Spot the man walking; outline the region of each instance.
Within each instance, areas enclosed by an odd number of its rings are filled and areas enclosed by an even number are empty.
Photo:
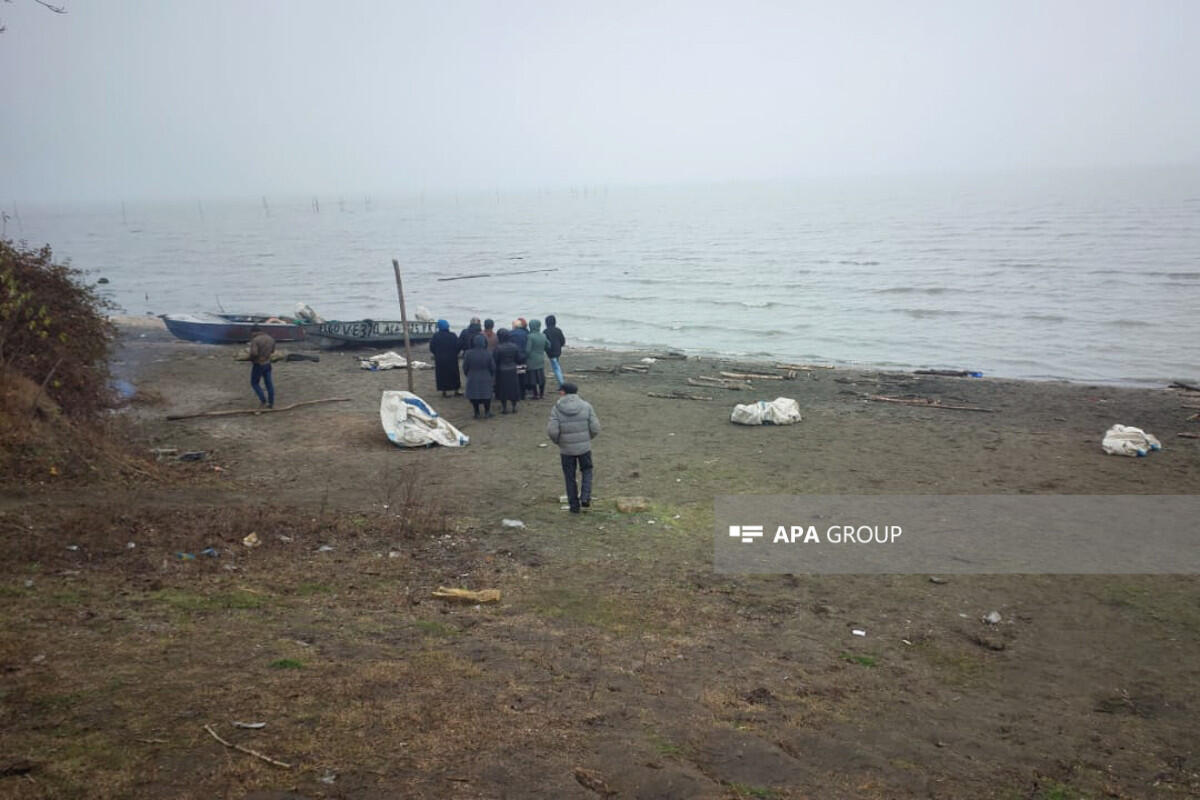
[[[579,514],[582,507],[590,507],[593,473],[593,465],[590,441],[601,432],[600,422],[591,405],[578,396],[578,386],[572,383],[565,383],[560,386],[560,398],[552,409],[547,429],[548,437],[559,446],[561,463],[565,480],[570,513]],[[582,483],[577,491],[576,472],[577,466],[582,475]]]
[[[251,385],[260,401],[260,407],[273,408],[274,400],[274,391],[271,358],[275,350],[275,340],[257,325],[251,327],[251,339],[249,345],[249,359],[252,365],[251,378]],[[260,386],[260,381],[266,385],[266,396]]]
[[[564,376],[558,360],[565,345],[565,336],[556,324],[556,317],[548,314],[545,318],[546,329],[545,335],[549,343],[547,354],[553,373],[559,386],[563,386]]]

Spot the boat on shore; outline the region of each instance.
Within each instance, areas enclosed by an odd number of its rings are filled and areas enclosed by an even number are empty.
[[[292,320],[265,314],[239,314],[200,312],[198,313],[164,314],[160,316],[169,331],[178,338],[189,341],[216,344],[240,344],[248,342],[252,336],[251,329],[256,325],[278,342],[298,341],[306,338],[306,327]]]
[[[348,347],[390,348],[403,345],[405,324],[398,320],[378,320],[365,319],[353,321],[329,321],[305,325],[306,339],[324,349]],[[436,331],[436,322],[427,320],[408,320],[407,325],[410,344],[427,343]]]

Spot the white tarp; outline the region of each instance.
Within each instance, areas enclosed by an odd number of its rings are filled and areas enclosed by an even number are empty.
[[[1139,428],[1115,424],[1107,431],[1102,442],[1102,447],[1106,454],[1137,457],[1146,456],[1149,452],[1161,449],[1161,443],[1157,438]]]
[[[444,419],[418,396],[406,391],[384,391],[381,398],[380,415],[384,430],[391,442],[400,447],[423,447],[438,444],[448,447],[459,447],[469,445],[469,438]]]
[[[801,421],[801,415],[797,401],[790,398],[779,397],[772,401],[758,401],[754,403],[736,405],[731,415],[731,422],[744,425],[784,425],[793,424]]]
[[[408,366],[405,357],[393,351],[379,354],[360,360],[360,368],[375,371],[393,369],[404,369]],[[428,368],[430,364],[414,359],[413,364],[414,369]]]

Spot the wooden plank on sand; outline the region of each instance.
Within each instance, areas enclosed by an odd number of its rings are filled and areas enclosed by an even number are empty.
[[[958,410],[995,413],[994,409],[973,406],[951,405],[944,404],[931,398],[898,398],[879,395],[870,395],[869,400],[910,405],[947,410]]]
[[[170,421],[194,418],[275,413],[282,412],[305,406],[325,403],[350,401],[352,398],[327,398],[315,400],[298,402],[291,405],[272,409],[249,409],[213,411],[188,414],[169,415],[165,418]]]

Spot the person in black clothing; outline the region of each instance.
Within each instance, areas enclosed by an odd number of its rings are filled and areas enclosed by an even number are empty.
[[[515,344],[511,341],[509,333],[506,329],[501,329],[497,333],[499,343],[493,353],[496,371],[496,397],[501,403],[501,414],[508,414],[507,406],[511,401],[513,414],[517,412],[517,406],[520,395],[520,386],[518,381],[517,366],[522,355]]]
[[[460,352],[465,353],[472,348],[475,336],[482,333],[482,325],[478,317],[473,317],[468,326],[460,332],[458,339],[459,348]]]
[[[434,358],[436,386],[444,398],[448,396],[448,392],[453,391],[456,396],[461,395],[461,383],[458,365],[459,340],[450,330],[447,320],[438,320],[437,324],[438,330],[430,340],[429,348]]]
[[[476,419],[481,416],[481,407],[486,417],[493,417],[490,410],[495,382],[495,363],[492,353],[488,352],[486,338],[481,333],[475,337],[472,348],[463,355],[462,369],[466,377],[466,398],[471,401]]]
[[[550,343],[546,354],[559,387],[563,386],[564,376],[559,361],[562,351],[565,346],[565,336],[560,328],[556,324],[556,317],[548,314],[545,318],[546,329],[544,334]]]

